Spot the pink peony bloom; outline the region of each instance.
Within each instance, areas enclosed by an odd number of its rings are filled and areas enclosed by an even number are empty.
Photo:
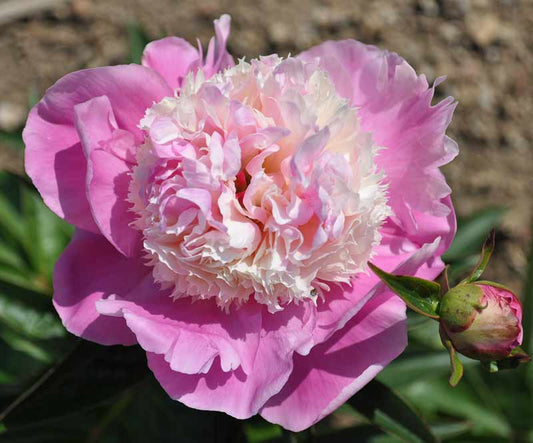
[[[444,267],[440,258],[455,234],[455,218],[447,184],[439,169],[457,154],[456,144],[444,135],[455,106],[452,98],[431,106],[434,89],[399,56],[352,40],[325,43],[286,60],[274,55],[236,64],[226,50],[230,19],[226,15],[215,21],[215,35],[205,56],[182,39],[171,37],[148,44],[141,65],[127,65],[83,70],[69,74],[57,82],[31,112],[24,132],[27,171],[49,207],[78,230],[54,269],[55,306],[69,332],[102,344],[138,344],[146,351],[150,368],[171,397],[197,409],[219,410],[242,419],[258,414],[293,431],[305,429],[336,409],[403,351],[407,341],[405,305],[366,270],[367,260],[390,272],[434,279]]]

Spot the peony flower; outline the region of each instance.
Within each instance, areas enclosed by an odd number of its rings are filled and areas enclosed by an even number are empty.
[[[149,366],[169,396],[193,408],[223,411],[239,419],[258,414],[293,431],[305,429],[339,407],[404,350],[407,341],[405,305],[369,272],[366,264],[369,259],[387,271],[434,279],[444,267],[440,258],[455,234],[455,219],[448,185],[439,169],[457,154],[456,144],[444,135],[455,105],[451,97],[432,107],[433,88],[397,55],[354,41],[326,42],[295,57],[282,58],[275,55],[235,63],[225,48],[231,20],[226,14],[214,22],[216,35],[210,42],[206,56],[182,39],[171,37],[150,43],[145,49],[142,66],[128,65],[81,70],[62,77],[31,111],[24,133],[27,171],[50,209],[77,227],[76,234],[54,268],[54,304],[66,328],[74,334],[101,344],[139,345],[146,351]]]
[[[442,299],[440,309],[440,319],[441,325],[457,351],[471,358],[488,361],[505,359],[517,347],[522,343],[523,332],[521,323],[522,315],[522,309],[519,299],[509,290],[500,285],[489,282],[480,281],[475,283],[459,285],[446,293]]]

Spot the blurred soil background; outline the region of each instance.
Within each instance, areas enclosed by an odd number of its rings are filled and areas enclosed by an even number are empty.
[[[461,218],[487,207],[504,206],[508,208],[498,232],[496,256],[485,275],[520,291],[525,271],[532,223],[533,197],[533,0],[330,0],[186,1],[162,0],[0,0],[0,131],[18,131],[23,126],[30,103],[41,97],[46,88],[68,72],[84,68],[129,62],[131,26],[139,26],[151,40],[168,35],[179,35],[194,44],[197,36],[205,47],[213,32],[212,20],[226,12],[232,15],[232,30],[228,47],[233,56],[249,58],[268,53],[295,54],[327,39],[352,38],[400,53],[419,73],[424,73],[430,82],[445,74],[448,79],[438,87],[436,100],[452,95],[459,103],[448,134],[459,143],[460,156],[444,170],[452,187],[455,206]],[[0,141],[0,169],[23,173],[21,151],[12,149],[5,141]]]

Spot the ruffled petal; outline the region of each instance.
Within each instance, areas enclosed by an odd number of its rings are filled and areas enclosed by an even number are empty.
[[[405,306],[400,299],[389,293],[382,293],[370,301],[339,331],[326,342],[313,348],[310,354],[305,356],[295,355],[293,373],[280,393],[270,399],[260,413],[267,420],[278,424],[291,431],[300,431],[307,428],[335,410],[377,375],[387,364],[401,353],[407,344]]]
[[[130,225],[136,219],[131,211],[131,205],[127,200],[133,157],[136,148],[134,136],[129,132],[118,128],[114,114],[109,99],[104,95],[75,106],[75,121],[88,164],[87,177],[87,196],[93,218],[102,234],[122,253],[127,256],[134,256],[140,251],[141,239],[140,231],[133,229]]]
[[[393,213],[382,230],[383,239],[372,260],[377,265],[391,272],[408,274],[431,279],[435,278],[443,269],[442,261],[438,258],[450,245],[456,230],[455,216],[449,195],[450,190],[439,168],[453,159],[457,153],[457,145],[444,134],[455,106],[452,99],[447,99],[435,106],[431,105],[435,85],[430,89],[424,76],[418,76],[407,62],[397,55],[351,40],[336,42],[326,42],[299,55],[306,61],[314,61],[329,74],[338,92],[357,107],[363,129],[372,133],[373,140],[383,148],[376,158],[377,165],[384,171],[388,186],[389,204]],[[324,340],[345,324],[363,305],[368,298],[369,290],[378,282],[374,275],[358,275],[351,287],[339,288],[328,294],[326,302],[319,307],[317,332],[315,338],[317,342]]]
[[[216,73],[234,65],[233,57],[227,52],[226,45],[230,32],[231,18],[228,14],[224,14],[218,19],[214,21],[215,31],[215,36],[210,41],[203,70],[207,79]]]
[[[66,75],[47,91],[44,97],[31,111],[22,136],[26,145],[25,158],[26,170],[48,206],[58,215],[78,227],[95,232],[99,231],[92,217],[86,194],[85,183],[87,166],[74,120],[74,106],[98,96],[107,96],[112,106],[118,127],[132,133],[139,144],[142,139],[142,131],[137,127],[147,108],[164,97],[172,95],[173,91],[160,75],[149,69],[138,65],[125,65],[83,70]]]
[[[420,229],[427,231],[430,227],[426,215],[446,219],[453,210],[444,200],[450,193],[450,189],[438,168],[452,160],[458,153],[456,144],[444,135],[456,105],[450,97],[434,106],[430,106],[435,87],[441,79],[430,89],[424,76],[418,76],[410,65],[395,53],[388,53],[352,40],[337,42],[326,42],[299,55],[305,60],[316,60],[321,68],[328,72],[339,93],[350,100],[352,104],[358,107],[363,129],[371,132],[374,140],[382,149],[377,158],[377,165],[384,170],[389,188],[389,203],[394,213],[392,218],[407,235],[417,236]],[[455,233],[449,228],[443,237],[443,244],[449,244]]]
[[[268,399],[279,392],[285,384],[293,369],[293,354],[295,350],[309,347],[311,332],[314,325],[314,313],[307,303],[299,306],[293,305],[274,315],[263,309],[261,336],[253,366],[247,375],[242,368],[227,372],[222,371],[219,361],[215,361],[208,374],[188,375],[173,371],[163,355],[148,352],[148,364],[163,387],[171,397],[191,407],[199,409],[223,411],[235,417],[243,419],[255,415]]]
[[[102,300],[97,305],[97,310],[102,314],[124,318],[140,344],[147,351],[162,355],[169,364],[171,370],[187,374],[208,373],[216,358],[224,373],[241,367],[248,374],[253,366],[259,344],[261,324],[261,309],[256,305],[250,304],[230,313],[224,312],[211,301],[198,301],[194,303],[188,298],[173,300],[167,291],[161,291],[159,286],[153,282],[153,278],[149,276],[126,297]]]
[[[352,282],[352,286],[345,285],[333,287],[331,291],[327,294],[324,302],[317,305],[317,324],[313,334],[313,339],[316,344],[326,341],[337,331],[343,328],[351,318],[359,312],[369,300],[387,291],[376,275],[370,272],[364,274],[360,273]],[[413,275],[418,277],[432,280],[438,276],[444,268],[443,262],[435,255],[440,246],[441,241],[438,237],[431,243],[425,244],[421,247],[402,237],[391,232],[383,232],[383,242],[375,250],[375,255],[371,261],[375,264],[388,272],[403,275]]]
[[[202,70],[205,78],[209,78],[218,72],[234,65],[233,57],[226,51],[226,44],[229,36],[231,19],[229,15],[225,14],[218,19],[214,21],[215,36],[210,40],[206,57],[204,62],[202,52],[197,50],[185,40],[177,37],[169,37],[149,43],[143,53],[142,64],[154,70],[162,75],[170,86],[175,89],[180,89],[184,79],[190,71]]]
[[[135,218],[131,210],[131,204],[127,201],[129,185],[131,179],[129,167],[124,162],[105,150],[99,149],[92,152],[88,161],[87,192],[93,216],[102,234],[122,253],[127,256],[134,256],[139,253],[141,246],[141,232],[130,227]]]
[[[160,74],[172,88],[177,89],[181,87],[183,80],[191,68],[197,66],[201,61],[201,55],[195,48],[182,38],[174,37],[167,37],[150,43],[145,47],[142,58],[142,65],[149,67]]]
[[[130,345],[136,343],[135,335],[129,330],[124,319],[102,316],[95,310],[95,303],[112,295],[126,295],[139,283],[149,270],[138,259],[128,259],[118,252],[103,236],[85,231],[77,230],[71,242],[59,259],[54,270],[54,295],[53,302],[67,330],[76,335],[95,342],[106,345],[119,344]]]

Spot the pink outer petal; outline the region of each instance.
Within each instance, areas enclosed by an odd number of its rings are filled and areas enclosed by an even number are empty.
[[[477,284],[482,290],[486,297],[489,293],[495,300],[501,299],[507,302],[517,321],[518,334],[513,342],[510,346],[511,350],[522,344],[523,338],[523,330],[522,321],[523,309],[519,298],[511,291],[500,287],[483,284]]]
[[[400,236],[402,234],[418,245],[422,245],[426,243],[430,243],[437,237],[441,237],[441,242],[435,254],[436,256],[440,256],[446,252],[450,246],[454,238],[457,227],[456,219],[451,197],[448,196],[441,199],[440,202],[444,207],[448,208],[448,214],[444,216],[435,216],[431,214],[414,210],[412,211],[414,220],[416,220],[416,226],[404,233],[405,230],[397,226],[395,230]],[[393,221],[389,225],[394,226]]]
[[[135,150],[134,138],[130,133],[123,130],[118,130],[111,104],[106,96],[101,96],[75,106],[75,120],[88,163],[87,178],[87,196],[93,218],[102,234],[122,253],[127,256],[133,256],[139,252],[141,244],[141,235],[139,231],[129,227],[135,218],[128,199],[131,165],[126,159],[129,153]],[[113,137],[117,134],[121,135],[122,146]],[[123,146],[125,141],[130,146]]]
[[[347,285],[333,287],[331,292],[327,293],[325,303],[318,303],[317,316],[317,325],[312,337],[316,344],[326,341],[337,331],[343,328],[346,323],[363,308],[368,301],[386,290],[375,275],[370,271],[366,274],[361,273],[354,279],[351,287]],[[372,262],[382,269],[396,274],[413,275],[431,280],[437,277],[444,269],[444,265],[440,259],[434,256],[440,245],[440,238],[435,239],[432,243],[427,243],[420,247],[407,239],[391,233],[383,233],[383,243],[376,248]]]
[[[338,42],[326,42],[303,53],[299,56],[308,61],[314,60],[328,73],[335,84],[338,92],[358,107],[363,129],[371,132],[375,142],[383,148],[377,158],[378,166],[383,169],[388,183],[389,203],[394,213],[383,230],[385,236],[372,261],[386,270],[393,271],[406,260],[414,262],[407,273],[425,278],[435,278],[444,266],[438,257],[449,247],[456,231],[455,216],[449,195],[450,191],[438,167],[450,161],[457,153],[457,145],[444,135],[455,105],[450,98],[435,106],[430,106],[434,88],[429,88],[425,77],[417,76],[413,69],[399,56],[352,40]],[[319,306],[317,331],[315,335],[315,342],[320,343],[342,326],[357,312],[368,297],[367,293],[378,280],[372,275],[360,276],[355,280],[353,288],[345,287],[345,293],[337,290],[329,294],[325,304]],[[440,238],[439,246],[429,255],[422,251],[425,260],[418,260],[416,251]]]
[[[294,350],[308,347],[310,342],[310,334],[314,324],[313,310],[302,304],[298,306],[291,306],[279,313],[272,315],[263,309],[261,336],[254,363],[248,375],[241,368],[228,372],[222,372],[218,359],[213,365],[208,374],[188,375],[173,371],[162,355],[148,353],[148,364],[160,383],[171,397],[189,406],[197,409],[222,411],[238,418],[247,418],[257,413],[267,400],[280,391],[288,379],[292,371]]]
[[[198,301],[193,304],[190,298],[172,300],[167,291],[161,291],[150,275],[145,281],[125,297],[100,301],[97,305],[97,309],[101,314],[124,318],[128,326],[137,337],[139,344],[147,351],[162,355],[169,364],[172,370],[188,374],[205,373],[209,371],[215,359],[218,358],[223,371],[227,372],[241,367],[247,373],[251,372],[259,344],[259,334],[261,326],[261,314],[259,305],[250,304],[229,314],[219,309],[213,301]]]
[[[101,232],[120,252],[129,257],[139,254],[141,247],[141,232],[130,227],[135,218],[131,210],[131,204],[127,201],[130,179],[130,169],[127,164],[112,154],[103,150],[99,149],[92,152],[88,161],[87,188],[87,195],[89,199],[93,216]]]
[[[371,300],[339,331],[326,342],[313,348],[310,354],[306,356],[295,355],[293,372],[287,383],[279,394],[270,399],[259,413],[267,420],[278,424],[291,431],[300,431],[307,428],[335,410],[379,373],[387,364],[401,353],[407,344],[405,313],[405,307],[400,299],[389,293],[383,293]]]
[[[176,37],[168,37],[149,43],[146,47],[143,53],[142,60],[142,65],[147,66],[162,75],[170,86],[175,89],[180,88],[183,80],[189,71],[191,67],[197,65],[201,62],[200,58],[201,56],[195,48],[183,39]]]
[[[183,80],[190,71],[202,70],[207,79],[216,73],[228,67],[234,66],[233,57],[226,51],[226,44],[229,37],[231,18],[226,14],[214,21],[215,35],[210,41],[205,61],[204,61],[200,46],[200,52],[183,39],[175,37],[169,37],[149,43],[145,48],[142,59],[142,64],[161,74],[172,88],[177,89],[181,87]]]
[[[81,228],[97,232],[99,231],[93,220],[85,193],[86,164],[78,134],[74,126],[74,106],[95,97],[107,96],[113,108],[118,127],[129,131],[135,136],[138,143],[142,140],[142,134],[137,126],[145,111],[155,101],[159,101],[166,96],[171,96],[173,92],[160,75],[147,68],[135,64],[82,70],[66,75],[47,91],[44,97],[31,111],[22,136],[26,145],[25,158],[26,170],[48,206],[59,216]]]
[[[76,335],[95,342],[106,345],[119,344],[130,345],[136,343],[135,337],[122,318],[104,317],[95,310],[95,302],[113,295],[125,295],[131,291],[147,273],[149,269],[136,259],[129,259],[120,254],[103,236],[80,230],[77,230],[71,242],[59,259],[54,270],[54,305],[60,316],[66,329]]]
[[[352,291],[339,289],[327,295],[327,303],[318,306],[317,324],[313,334],[314,343],[318,343],[307,356],[304,351],[295,356],[295,366],[291,377],[281,392],[270,400],[260,412],[263,417],[290,430],[297,431],[305,429],[332,412],[379,373],[386,365],[403,351],[407,342],[404,303],[387,289],[372,273],[359,275],[354,281]],[[384,238],[382,244],[376,248],[376,255],[372,261],[387,271],[405,275],[416,275],[423,278],[434,279],[443,269],[443,262],[435,256],[441,242],[439,238],[421,247],[398,235],[394,229],[387,227],[383,233]]]
[[[416,236],[420,229],[427,233],[429,226],[423,226],[428,220],[424,219],[426,214],[435,217],[447,217],[451,208],[441,200],[449,195],[450,190],[438,168],[452,160],[457,153],[457,145],[443,134],[449,123],[455,106],[451,97],[434,106],[430,106],[434,88],[429,88],[425,77],[417,75],[407,62],[396,54],[382,51],[377,48],[351,40],[336,42],[326,42],[299,55],[306,60],[317,60],[321,68],[327,71],[335,84],[339,93],[349,99],[359,110],[363,129],[372,132],[373,139],[380,146],[386,147],[378,154],[377,163],[385,172],[389,188],[389,201],[394,213],[393,219],[407,235]],[[443,244],[448,244],[455,232],[448,231]]]

